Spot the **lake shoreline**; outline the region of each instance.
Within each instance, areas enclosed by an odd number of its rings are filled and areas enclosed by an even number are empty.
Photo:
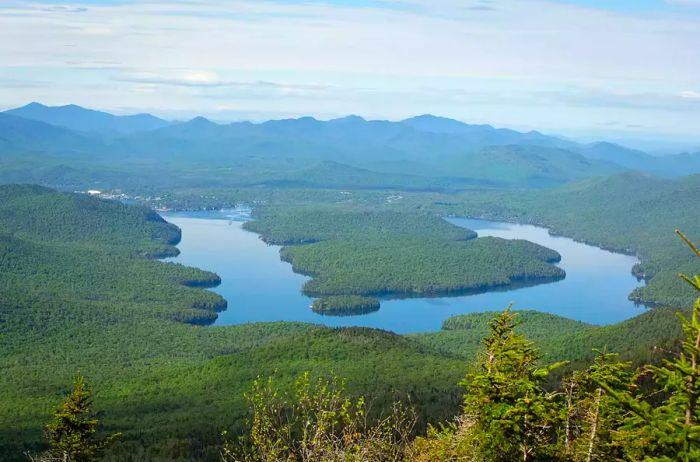
[[[242,218],[238,209],[226,211],[164,214],[167,220],[181,227],[184,236],[180,245],[181,254],[172,261],[213,271],[221,277],[222,283],[212,290],[229,301],[227,309],[220,313],[213,326],[279,321],[308,323],[333,327],[354,326],[378,328],[402,334],[440,331],[443,321],[455,315],[503,309],[514,301],[516,310],[532,309],[596,325],[612,324],[644,312],[638,305],[626,299],[637,282],[628,272],[633,263],[630,256],[623,256],[557,236],[549,236],[561,244],[582,248],[595,254],[591,259],[595,264],[600,256],[613,260],[614,267],[606,268],[614,276],[610,285],[614,286],[615,278],[625,280],[629,291],[625,292],[625,288],[617,289],[614,302],[601,307],[595,298],[585,299],[576,305],[576,296],[571,294],[562,300],[563,284],[570,286],[569,278],[577,279],[578,268],[573,271],[565,269],[571,262],[571,256],[564,255],[555,248],[562,258],[561,268],[567,273],[563,280],[539,282],[535,285],[525,284],[490,287],[478,294],[455,293],[419,294],[411,297],[406,294],[381,294],[381,308],[377,311],[355,316],[331,316],[314,313],[311,309],[313,299],[301,293],[301,288],[309,278],[294,272],[289,264],[281,261],[279,251],[282,246],[268,245],[258,235],[242,226],[248,217]],[[548,233],[546,229],[523,224],[525,231],[534,230],[541,234]],[[478,226],[491,226],[491,222],[480,221]],[[498,222],[501,227],[512,226],[507,222]],[[487,234],[483,230],[476,230],[480,236]]]

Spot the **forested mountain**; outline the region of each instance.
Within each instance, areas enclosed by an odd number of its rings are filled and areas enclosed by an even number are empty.
[[[509,129],[499,129],[489,125],[471,125],[456,120],[429,114],[425,114],[400,121],[402,123],[420,131],[436,133],[465,135],[482,145],[494,145],[515,144],[545,146],[567,148],[577,148],[576,143],[552,136],[548,136],[536,131],[520,132]]]
[[[653,156],[642,151],[627,148],[613,143],[601,142],[583,146],[577,150],[589,159],[605,160],[630,170],[641,171],[666,176],[681,176],[700,172],[700,155],[689,153],[661,156]]]
[[[34,102],[25,106],[5,111],[5,113],[58,126],[80,132],[109,135],[120,134],[126,134],[141,131],[152,130],[166,126],[168,122],[149,114],[140,114],[124,116],[117,116],[109,113],[87,109],[76,105],[70,105],[50,107]]]
[[[0,156],[7,154],[23,153],[35,151],[52,155],[75,151],[87,152],[100,146],[99,142],[87,138],[75,132],[53,125],[38,121],[30,120],[0,112]],[[3,161],[2,167],[9,169],[18,166],[13,162]]]
[[[656,157],[609,143],[583,145],[535,132],[525,133],[483,125],[470,125],[454,120],[427,115],[396,122],[373,120],[352,116],[326,121],[306,117],[257,123],[243,122],[217,124],[200,116],[187,122],[170,123],[148,115],[118,116],[74,106],[49,107],[34,103],[0,114],[0,182],[35,182],[68,189],[111,188],[131,189],[203,186],[247,186],[361,188],[386,188],[431,191],[456,191],[477,187],[500,188],[537,188],[550,187],[587,177],[611,175],[626,170],[637,170],[672,176],[700,171],[700,157],[692,154]]]
[[[653,159],[650,155],[642,151],[627,148],[613,143],[603,142],[598,142],[581,147],[580,152],[588,158],[595,159],[604,160],[615,163],[626,168],[642,170],[647,168],[646,164]]]

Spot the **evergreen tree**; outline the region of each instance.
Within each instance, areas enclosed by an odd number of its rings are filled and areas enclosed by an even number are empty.
[[[593,363],[587,370],[574,372],[564,379],[562,386],[563,403],[562,408],[562,417],[563,425],[560,431],[560,451],[564,459],[577,462],[606,461],[616,461],[622,457],[621,446],[614,440],[614,433],[624,419],[625,412],[616,399],[611,396],[601,383],[619,393],[628,393],[632,383],[632,374],[629,370],[630,364],[616,361],[618,355],[599,351]]]
[[[556,437],[557,412],[554,393],[546,393],[542,387],[544,381],[551,371],[564,363],[558,363],[545,367],[538,367],[539,355],[533,344],[513,331],[516,325],[516,316],[509,308],[490,323],[490,335],[485,338],[476,371],[468,374],[463,383],[467,391],[464,402],[466,419],[471,422],[471,433],[474,437],[481,458],[491,461],[514,461],[549,460],[553,454]]]
[[[625,446],[626,457],[631,460],[660,461],[679,461],[688,462],[700,460],[700,407],[698,403],[700,396],[700,297],[694,304],[690,320],[679,314],[685,336],[682,346],[682,351],[674,360],[666,360],[662,366],[647,366],[644,371],[651,376],[666,397],[660,405],[653,405],[647,400],[619,393],[606,384],[599,382],[610,394],[618,399],[631,413],[619,430],[619,439]],[[700,276],[679,275],[692,286],[696,291],[700,292]],[[699,258],[700,250],[684,235],[680,231],[676,231]]]
[[[74,377],[73,389],[59,409],[54,414],[54,420],[46,428],[46,435],[51,448],[49,452],[50,457],[68,462],[85,462],[95,460],[109,444],[121,435],[119,433],[103,438],[98,437],[97,433],[98,421],[91,411],[93,402],[91,393],[86,385],[83,376],[79,373]]]

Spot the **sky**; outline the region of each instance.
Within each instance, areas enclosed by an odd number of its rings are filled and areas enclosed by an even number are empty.
[[[372,119],[399,119],[425,113],[525,130],[533,129],[575,137],[598,137],[660,140],[700,144],[700,0],[150,0],[80,0],[26,1],[0,0],[0,110],[38,101],[49,105],[76,104],[117,113],[149,112],[175,120],[204,115],[218,121],[258,120],[309,115],[325,119],[354,113]]]

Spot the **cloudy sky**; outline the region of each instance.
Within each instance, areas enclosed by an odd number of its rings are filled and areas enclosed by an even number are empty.
[[[170,118],[186,118],[200,113],[218,120],[263,119],[304,115],[326,118],[353,113],[370,118],[397,119],[423,113],[434,113],[474,123],[486,123],[522,129],[538,129],[572,136],[601,135],[700,140],[700,0],[181,0],[81,0],[25,1],[1,0],[0,9],[0,109],[38,101],[52,105],[72,103],[123,113],[146,110]]]

